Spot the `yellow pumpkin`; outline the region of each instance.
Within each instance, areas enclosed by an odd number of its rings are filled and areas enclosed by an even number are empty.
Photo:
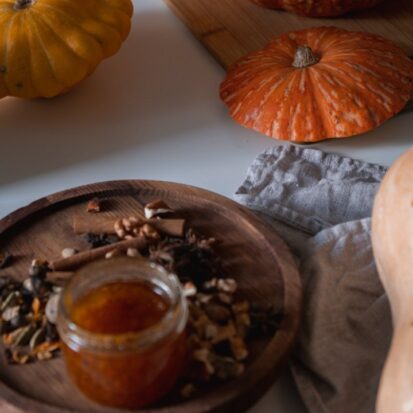
[[[133,10],[133,6],[130,0],[0,0],[0,98],[11,96],[26,98],[51,97],[58,95],[70,89],[92,73],[102,60],[116,53],[129,34]]]

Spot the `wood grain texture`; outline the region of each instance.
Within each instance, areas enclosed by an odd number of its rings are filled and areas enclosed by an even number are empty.
[[[270,339],[251,342],[251,356],[245,373],[238,379],[226,384],[209,388],[192,400],[178,404],[170,404],[166,401],[158,406],[138,411],[149,413],[207,413],[242,412],[253,404],[271,385],[292,347],[299,323],[302,296],[300,280],[294,261],[284,242],[249,210],[223,197],[197,188],[176,184],[151,181],[118,181],[85,186],[51,195],[13,213],[0,222],[0,251],[9,251],[17,257],[13,266],[0,271],[0,276],[9,275],[20,280],[26,279],[30,260],[35,257],[52,260],[58,258],[63,248],[72,247],[82,250],[88,246],[72,229],[73,216],[85,214],[87,200],[97,197],[104,200],[105,210],[101,213],[107,217],[136,215],[142,216],[143,205],[156,199],[164,199],[178,214],[187,218],[188,224],[199,232],[222,240],[219,253],[222,257],[226,271],[239,282],[241,294],[249,300],[271,304],[285,313],[279,331]],[[0,358],[0,412],[5,413],[120,413],[126,411],[101,407],[86,399],[76,390],[68,378],[62,359],[22,366],[8,366],[1,351]]]
[[[259,49],[265,46],[271,38],[284,32],[322,26],[335,26],[350,30],[371,32],[387,38],[398,44],[408,55],[413,57],[413,0],[386,0],[381,4],[370,10],[351,14],[347,16],[338,18],[312,18],[300,16],[281,11],[266,9],[255,4],[248,0],[164,0],[175,13],[224,68],[227,68],[237,60],[248,53]],[[404,110],[413,110],[413,104],[411,100]]]

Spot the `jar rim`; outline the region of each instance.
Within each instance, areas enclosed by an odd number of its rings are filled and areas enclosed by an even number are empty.
[[[57,327],[62,340],[65,344],[73,350],[85,349],[102,352],[125,351],[137,351],[145,349],[164,339],[174,333],[181,333],[186,326],[188,315],[188,306],[178,277],[174,274],[168,272],[161,266],[140,258],[122,257],[108,260],[101,260],[85,266],[75,273],[68,284],[64,289],[60,298],[59,305]],[[74,304],[71,294],[76,287],[92,273],[96,276],[113,269],[116,273],[112,282],[122,280],[124,276],[132,277],[137,268],[147,272],[150,276],[142,280],[148,281],[153,285],[167,292],[170,299],[169,307],[167,311],[158,322],[140,331],[115,334],[95,333],[81,327],[72,320],[68,306]],[[110,283],[104,282],[100,286]]]

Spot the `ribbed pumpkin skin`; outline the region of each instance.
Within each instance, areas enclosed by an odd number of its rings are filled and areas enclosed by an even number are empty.
[[[16,0],[0,0],[0,97],[11,96],[26,98],[53,97],[70,89],[92,73],[101,60],[116,53],[129,34],[133,10],[133,6],[130,0],[38,0],[24,9],[16,9]]]
[[[384,0],[251,0],[255,3],[268,8],[281,9],[298,14],[311,17],[335,17],[343,15],[353,11],[361,10],[370,8],[383,1]]]
[[[249,54],[229,68],[226,78],[221,85],[221,98],[228,106],[231,116],[240,124],[274,138],[299,142],[313,142],[331,138],[347,137],[368,131],[378,126],[401,110],[408,101],[413,91],[413,63],[398,46],[378,36],[361,32],[353,32],[331,27],[323,27],[287,33],[275,38],[262,50]],[[321,58],[319,62],[305,68],[297,68],[292,65],[299,45],[307,45]]]

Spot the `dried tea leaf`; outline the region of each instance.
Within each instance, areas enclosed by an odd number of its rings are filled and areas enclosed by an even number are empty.
[[[36,330],[36,331],[33,335],[29,343],[30,349],[33,350],[46,340],[46,333],[45,328],[40,328]]]
[[[6,298],[2,303],[0,307],[0,311],[3,313],[6,309],[17,304],[18,301],[21,296],[20,292],[16,291],[14,291],[9,294],[8,294]]]
[[[23,327],[16,330],[12,334],[16,333],[13,340],[11,344],[15,347],[20,346],[25,346],[29,344],[30,340],[35,332],[37,328],[33,325],[29,325],[24,327]]]

